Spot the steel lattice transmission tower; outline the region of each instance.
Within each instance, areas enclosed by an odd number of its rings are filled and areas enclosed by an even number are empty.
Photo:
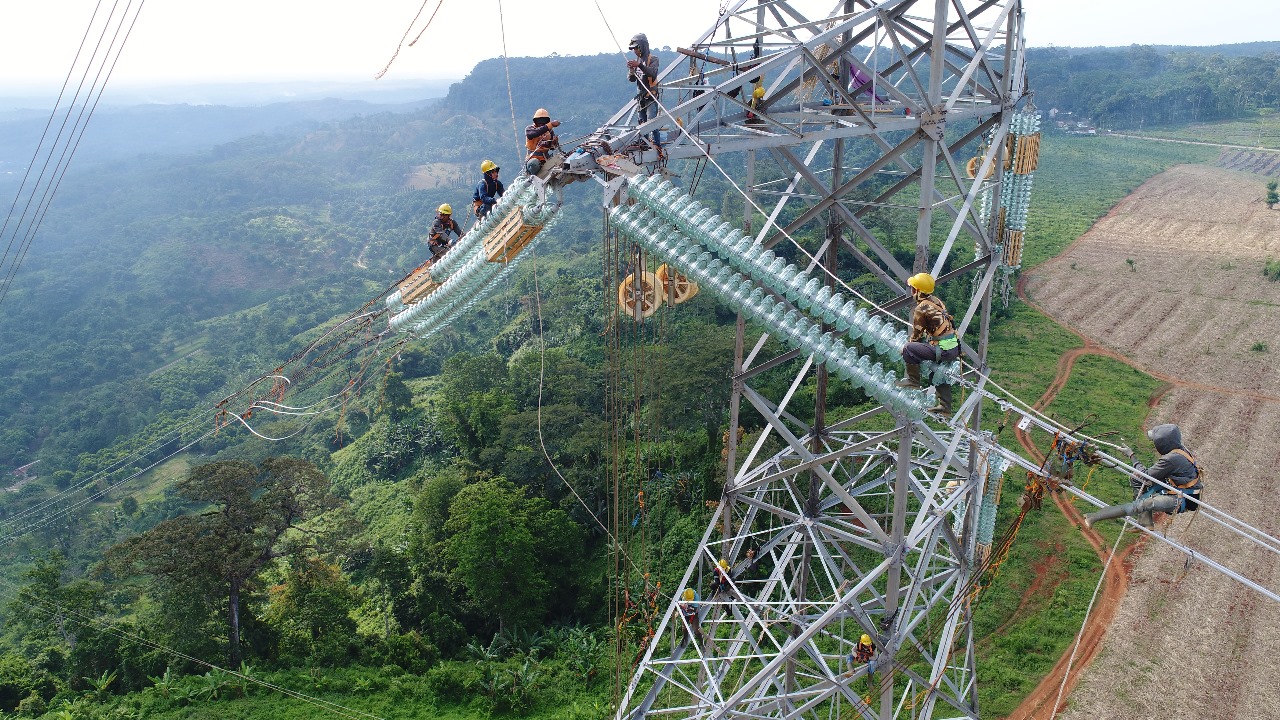
[[[618,717],[726,718],[979,717],[968,588],[981,559],[978,516],[986,478],[985,458],[969,440],[979,433],[980,393],[971,393],[950,426],[881,407],[829,423],[827,368],[795,351],[765,359],[765,337],[754,337],[740,320],[734,369],[726,483],[722,501],[680,586],[702,589],[696,634],[675,600],[667,609],[618,709]],[[1002,183],[1009,123],[1025,93],[1022,7],[1018,0],[843,1],[806,15],[800,2],[741,0],[726,13],[661,79],[664,114],[639,126],[641,133],[667,127],[665,150],[671,160],[736,155],[746,178],[743,188],[764,212],[746,211],[742,228],[770,248],[804,237],[808,255],[832,277],[875,276],[885,308],[906,316],[905,279],[924,270],[965,288],[966,304],[952,307],[970,365],[985,373],[992,286],[1002,257],[999,194],[981,211],[981,193]],[[766,371],[791,373],[789,389],[774,398],[752,384]],[[874,639],[877,672],[849,657],[863,633]],[[731,565],[732,589],[708,597],[715,566],[723,558]],[[602,131],[619,136],[635,128],[635,103],[619,112]],[[892,238],[876,211],[913,217]],[[745,421],[764,428],[758,440],[738,448],[738,427]],[[814,407],[795,411],[798,388],[815,387]],[[903,249],[915,246],[910,269]]]

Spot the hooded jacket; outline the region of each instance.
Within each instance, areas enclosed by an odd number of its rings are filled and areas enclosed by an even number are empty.
[[[656,96],[657,92],[656,84],[660,63],[659,58],[651,53],[649,43],[645,34],[639,33],[632,38],[631,45],[641,50],[638,57],[639,65],[634,69],[628,69],[627,81],[635,82],[637,90],[636,98],[644,102],[652,102],[651,93]]]
[[[1160,457],[1146,472],[1152,477],[1178,487],[1189,489],[1199,484],[1199,471],[1193,460],[1193,456],[1183,447],[1180,429],[1176,424],[1169,423],[1155,426],[1148,431],[1147,435],[1152,441]]]

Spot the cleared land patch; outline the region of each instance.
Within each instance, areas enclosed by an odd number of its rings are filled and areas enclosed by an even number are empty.
[[[1274,366],[1280,345],[1272,339],[1280,329],[1280,286],[1261,275],[1267,258],[1280,257],[1280,212],[1265,210],[1259,177],[1208,167],[1182,165],[1147,182],[1057,258],[1029,272],[1027,288],[1038,305],[1095,342],[1123,354],[1173,387],[1160,401],[1148,423],[1178,421],[1207,474],[1207,501],[1275,535],[1280,529],[1273,510],[1273,474],[1280,461],[1280,375]],[[1093,662],[1070,699],[1070,709],[1058,717],[1202,718],[1271,717],[1280,703],[1280,606],[1203,566],[1186,567],[1182,556],[1158,542],[1147,542],[1134,562],[1129,589]],[[1213,523],[1182,514],[1165,527],[1171,536],[1218,558],[1271,588],[1280,584],[1280,565],[1275,554],[1250,547]]]

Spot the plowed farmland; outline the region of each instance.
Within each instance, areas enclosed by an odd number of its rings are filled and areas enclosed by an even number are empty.
[[[1207,475],[1207,501],[1274,535],[1280,532],[1275,510],[1275,473],[1280,461],[1280,285],[1262,276],[1266,260],[1280,257],[1280,211],[1268,211],[1262,202],[1263,178],[1206,166],[1179,166],[1146,182],[1058,257],[1029,272],[1025,288],[1038,305],[1097,344],[1117,352],[1170,385],[1147,423],[1178,422]],[[1092,663],[1072,695],[1063,718],[1275,718],[1280,699],[1280,606],[1203,566],[1191,564],[1161,543],[1149,542],[1138,548],[1128,589]],[[1231,565],[1270,587],[1280,586],[1280,556],[1248,546],[1214,524],[1186,514],[1165,522],[1164,532]]]

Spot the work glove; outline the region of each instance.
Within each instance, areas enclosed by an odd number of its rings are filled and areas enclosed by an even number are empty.
[[[632,70],[636,69],[640,65],[639,61],[635,60],[627,60],[627,67]]]

